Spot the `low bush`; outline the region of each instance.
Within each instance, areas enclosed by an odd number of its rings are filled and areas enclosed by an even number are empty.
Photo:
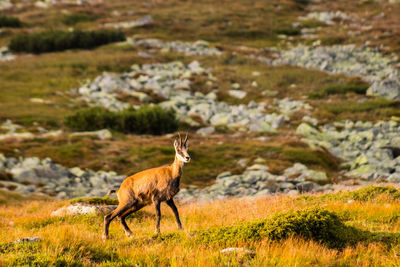
[[[114,113],[103,108],[97,107],[82,110],[71,116],[66,117],[65,122],[66,126],[72,129],[80,131],[91,130],[97,130],[106,128],[126,133],[147,134],[153,134],[158,135],[176,131],[178,128],[178,123],[173,110],[166,111],[158,106],[141,106],[138,110],[130,109]]]
[[[274,29],[274,33],[279,34],[281,34],[291,36],[296,36],[301,34],[301,29],[299,28],[294,28],[291,26],[285,26],[287,27],[282,27]]]
[[[352,197],[354,200],[363,201],[367,201],[379,198],[380,197],[390,198],[395,199],[399,199],[400,197],[400,191],[395,188],[391,186],[374,186],[370,186],[364,187],[355,191],[351,193]]]
[[[339,217],[334,213],[323,209],[315,208],[300,210],[281,213],[268,220],[263,220],[241,224],[234,226],[213,228],[197,232],[197,241],[206,244],[219,243],[232,244],[245,241],[246,242],[257,241],[266,238],[277,241],[291,237],[299,237],[314,240],[333,248],[342,248],[347,245],[353,245],[368,238],[367,233],[352,227],[346,226]]]
[[[9,45],[10,50],[17,52],[41,53],[48,52],[61,51],[69,49],[90,49],[106,44],[125,40],[125,35],[123,32],[114,30],[99,30],[97,31],[74,31],[70,32],[64,31],[50,31],[38,33],[19,35],[12,39]]]
[[[90,130],[97,130],[107,128],[111,129],[115,129],[118,123],[117,120],[117,114],[109,111],[107,109],[99,107],[90,108],[81,110],[77,112],[73,115],[66,117],[65,122],[66,126],[72,129],[80,131]]]
[[[16,28],[23,27],[23,23],[17,18],[16,17],[12,17],[8,16],[0,15],[0,27],[11,27]]]
[[[294,236],[299,236],[306,239],[311,239],[322,243],[333,248],[341,248],[347,245],[352,245],[366,238],[363,232],[352,227],[346,226],[342,221],[335,213],[325,210],[317,208],[312,208],[304,210],[294,211],[279,214],[275,216],[266,225],[264,232],[271,240],[279,240]]]
[[[367,83],[361,81],[359,82],[354,82],[343,84],[339,84],[326,86],[315,92],[310,93],[308,96],[311,99],[319,99],[324,97],[328,95],[341,94],[345,94],[351,92],[364,95],[369,86]]]

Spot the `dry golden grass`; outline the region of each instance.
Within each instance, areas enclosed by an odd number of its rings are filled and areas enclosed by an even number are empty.
[[[177,230],[173,214],[166,205],[162,206],[161,238],[154,238],[154,212],[152,207],[147,207],[127,220],[134,233],[134,238],[125,237],[122,228],[116,220],[111,223],[110,232],[111,239],[105,242],[101,240],[102,216],[80,216],[60,218],[52,218],[50,213],[66,202],[47,200],[27,200],[11,201],[0,207],[0,265],[21,264],[28,260],[32,263],[38,262],[43,265],[60,264],[82,264],[86,266],[125,266],[129,265],[148,266],[300,266],[399,266],[399,245],[382,242],[374,241],[346,247],[342,250],[329,248],[317,242],[294,237],[279,242],[267,240],[237,242],[235,246],[253,249],[254,254],[248,255],[241,253],[225,255],[218,252],[227,246],[221,243],[209,245],[193,242],[191,237],[195,231],[245,222],[263,218],[269,218],[280,212],[307,208],[315,205],[337,213],[345,220],[346,224],[355,226],[359,229],[389,235],[398,231],[400,223],[399,217],[400,201],[387,198],[381,198],[374,201],[360,202],[349,202],[342,199],[314,202],[320,198],[298,198],[283,196],[272,196],[258,199],[236,199],[206,203],[196,203],[182,204],[178,206],[185,229],[183,233]],[[20,238],[30,236],[38,236],[43,240],[39,243],[21,246],[17,251],[3,251],[5,244]],[[175,238],[179,232],[182,238]]]

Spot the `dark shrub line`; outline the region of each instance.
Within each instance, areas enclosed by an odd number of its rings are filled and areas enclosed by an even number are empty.
[[[118,112],[112,112],[100,107],[89,108],[79,111],[73,115],[66,117],[65,121],[65,125],[71,129],[80,131],[91,130],[97,130],[106,128],[126,133],[147,134],[152,134],[159,135],[176,131],[178,128],[178,124],[175,113],[172,109],[167,111],[158,106],[141,106],[138,110],[130,109]]]
[[[369,86],[368,83],[362,82],[350,82],[352,83],[340,84],[326,86],[315,92],[308,94],[309,99],[319,99],[329,95],[340,94],[345,94],[351,92],[358,94],[365,95],[366,92]]]
[[[15,52],[41,53],[48,52],[61,51],[69,49],[89,49],[113,42],[125,41],[125,35],[122,31],[110,30],[84,31],[79,30],[70,32],[64,31],[52,31],[30,34],[18,35],[12,39],[9,45],[9,49]]]
[[[24,26],[22,22],[18,19],[20,18],[12,17],[8,16],[0,15],[0,27],[6,27],[19,28]]]

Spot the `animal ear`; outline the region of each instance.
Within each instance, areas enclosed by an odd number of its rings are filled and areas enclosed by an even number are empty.
[[[175,139],[174,144],[174,148],[177,149],[179,144],[178,143],[177,139]]]

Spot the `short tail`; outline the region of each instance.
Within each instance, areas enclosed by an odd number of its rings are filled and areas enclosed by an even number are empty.
[[[112,194],[117,192],[117,190],[109,190],[105,196],[106,197],[107,197]]]

